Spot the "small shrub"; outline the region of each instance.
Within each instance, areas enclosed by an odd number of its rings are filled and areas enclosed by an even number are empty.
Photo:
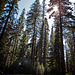
[[[39,75],[43,75],[44,73],[44,67],[42,63],[41,66],[39,62],[38,65],[36,69],[36,74]]]

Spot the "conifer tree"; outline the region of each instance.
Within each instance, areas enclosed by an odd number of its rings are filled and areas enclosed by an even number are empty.
[[[21,37],[19,46],[19,50],[20,50],[18,55],[20,56],[18,57],[20,60],[20,57],[22,61],[25,56],[26,58],[26,53],[28,50],[27,51],[28,47],[28,42],[29,38],[27,32],[27,30],[25,30],[24,32],[23,30],[23,35]]]
[[[42,11],[43,9],[42,14],[42,23],[40,33],[40,40],[39,38],[40,42],[40,54],[39,61],[41,65],[42,63],[42,55],[44,42],[43,39],[44,41],[44,37],[43,33],[44,35],[44,30],[45,24],[44,26],[45,22],[44,24],[45,16],[44,18],[45,14],[45,0],[43,0],[43,6]]]
[[[60,26],[59,24],[59,29],[60,31],[59,32],[60,36],[59,34],[61,47],[60,49],[61,51],[61,61],[62,63],[63,61],[63,65],[61,62],[62,73],[62,75],[65,75],[65,67],[64,56],[63,43],[63,36],[62,31],[63,33],[62,27],[63,23],[65,26],[64,22],[64,20],[65,22],[64,17],[68,17],[66,16],[70,13],[66,11],[71,10],[73,9],[68,6],[72,3],[69,2],[69,0],[64,1],[66,0],[55,0],[57,1],[53,0],[50,0],[51,3],[48,5],[52,7],[48,10],[48,12],[52,10],[53,10],[53,6],[57,5],[58,6],[59,4],[58,10],[59,8],[58,12],[59,10],[59,14],[55,15],[55,10],[50,16],[54,15],[52,16],[54,16],[58,18],[59,18],[59,22]],[[64,9],[64,10],[63,11],[63,9]],[[56,10],[56,12],[57,12],[57,11]],[[66,25],[67,25],[67,24],[66,23]]]
[[[44,46],[43,51],[44,49],[43,54],[43,64],[46,70],[47,66],[47,61],[48,53],[49,41],[48,37],[49,31],[49,27],[47,19],[45,17],[45,23],[44,21],[45,25],[44,29],[45,27],[44,32]]]
[[[53,35],[54,37],[53,30],[53,25],[51,29],[50,42],[49,46],[50,48],[49,47],[50,55],[50,61],[49,59],[50,63],[49,64],[50,68],[53,68],[54,57],[53,53],[54,55],[54,39]]]
[[[17,24],[14,24],[13,29],[12,30],[13,32],[10,33],[12,34],[11,36],[13,36],[13,39],[12,40],[13,40],[13,54],[12,54],[12,58],[11,59],[14,59],[16,61],[15,59],[18,59],[18,53],[19,53],[19,49],[18,48],[19,48],[19,42],[20,42],[19,40],[20,40],[20,37],[21,37],[24,27],[25,23],[24,23],[25,22],[25,17],[24,16],[25,15],[25,9],[23,9],[21,14],[18,20],[15,23]],[[13,60],[11,60],[13,62]],[[14,35],[13,34],[14,34]]]
[[[38,30],[38,26],[40,19],[40,5],[39,0],[35,0],[35,1],[32,5],[30,10],[27,14],[26,26],[28,27],[29,33],[31,33],[32,45],[31,57],[31,61],[34,66],[35,57],[36,55],[35,56],[36,45],[36,41],[37,37],[36,39],[37,35],[37,30],[38,32],[37,28]]]
[[[16,0],[8,0],[4,9],[2,15],[0,19],[1,20],[0,25],[0,32],[1,32],[0,36],[0,40],[1,40],[4,34],[4,32],[7,26],[8,21],[12,12],[14,9],[14,7],[16,11],[17,10],[17,6],[18,6],[17,2],[19,1]],[[6,15],[6,13],[7,13],[7,14]]]
[[[0,21],[1,23],[0,23],[0,26],[1,28],[0,29],[1,34],[0,34],[0,57],[1,59],[0,60],[1,61],[1,65],[0,65],[3,68],[6,66],[10,65],[12,62],[11,62],[11,59],[14,51],[13,50],[14,49],[14,46],[13,45],[15,44],[12,45],[12,41],[14,41],[14,35],[11,35],[12,34],[12,30],[14,29],[15,26],[14,25],[16,25],[15,20],[17,19],[15,17],[14,15],[17,14],[17,7],[19,6],[17,5],[17,1],[15,1],[13,2],[13,0],[10,1],[10,0],[7,0],[7,2],[4,9],[4,8],[1,17],[0,17]],[[13,46],[13,48],[12,47]],[[1,56],[1,55],[3,55]],[[15,3],[14,3],[15,2]],[[14,8],[13,7],[14,7]],[[4,40],[5,39],[5,40]],[[12,48],[12,49],[11,48]],[[2,69],[3,70],[3,69]]]

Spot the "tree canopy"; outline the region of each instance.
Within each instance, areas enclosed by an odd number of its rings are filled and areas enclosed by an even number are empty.
[[[48,4],[46,4],[46,1],[48,0],[43,0],[41,5],[39,0],[35,0],[30,7],[30,8],[26,15],[26,12],[25,7],[22,11],[20,16],[17,19],[19,9],[18,8],[18,2],[21,0],[1,0],[0,3],[0,73],[1,75],[8,74],[21,74],[44,75],[74,75],[75,73],[75,17],[74,12],[75,4],[72,3],[67,0],[50,0]],[[50,20],[52,16],[54,18],[54,22],[52,26],[50,21],[49,23],[49,18]],[[46,8],[46,5],[50,6],[49,7],[49,9]],[[50,13],[49,14],[46,16],[46,13]],[[48,16],[50,17],[47,18],[47,16]],[[71,6],[74,5],[74,7]],[[50,28],[51,25],[51,30]]]

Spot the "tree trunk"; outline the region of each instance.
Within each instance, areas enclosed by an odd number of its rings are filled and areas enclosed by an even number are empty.
[[[59,0],[59,11],[60,23],[60,41],[61,49],[60,47],[61,53],[61,63],[62,71],[62,75],[65,75],[65,66],[64,55],[63,42],[63,36],[62,31],[62,27],[61,14],[61,2],[60,4],[61,0]]]

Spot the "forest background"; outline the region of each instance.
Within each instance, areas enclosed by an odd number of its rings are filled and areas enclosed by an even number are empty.
[[[49,75],[74,75],[75,73],[75,4],[73,0],[64,0],[41,0],[43,1],[35,0],[32,3],[32,0],[27,2],[28,1],[22,0],[1,0],[0,5],[1,5],[0,8],[0,74],[26,74]],[[30,9],[28,7],[29,5]]]

